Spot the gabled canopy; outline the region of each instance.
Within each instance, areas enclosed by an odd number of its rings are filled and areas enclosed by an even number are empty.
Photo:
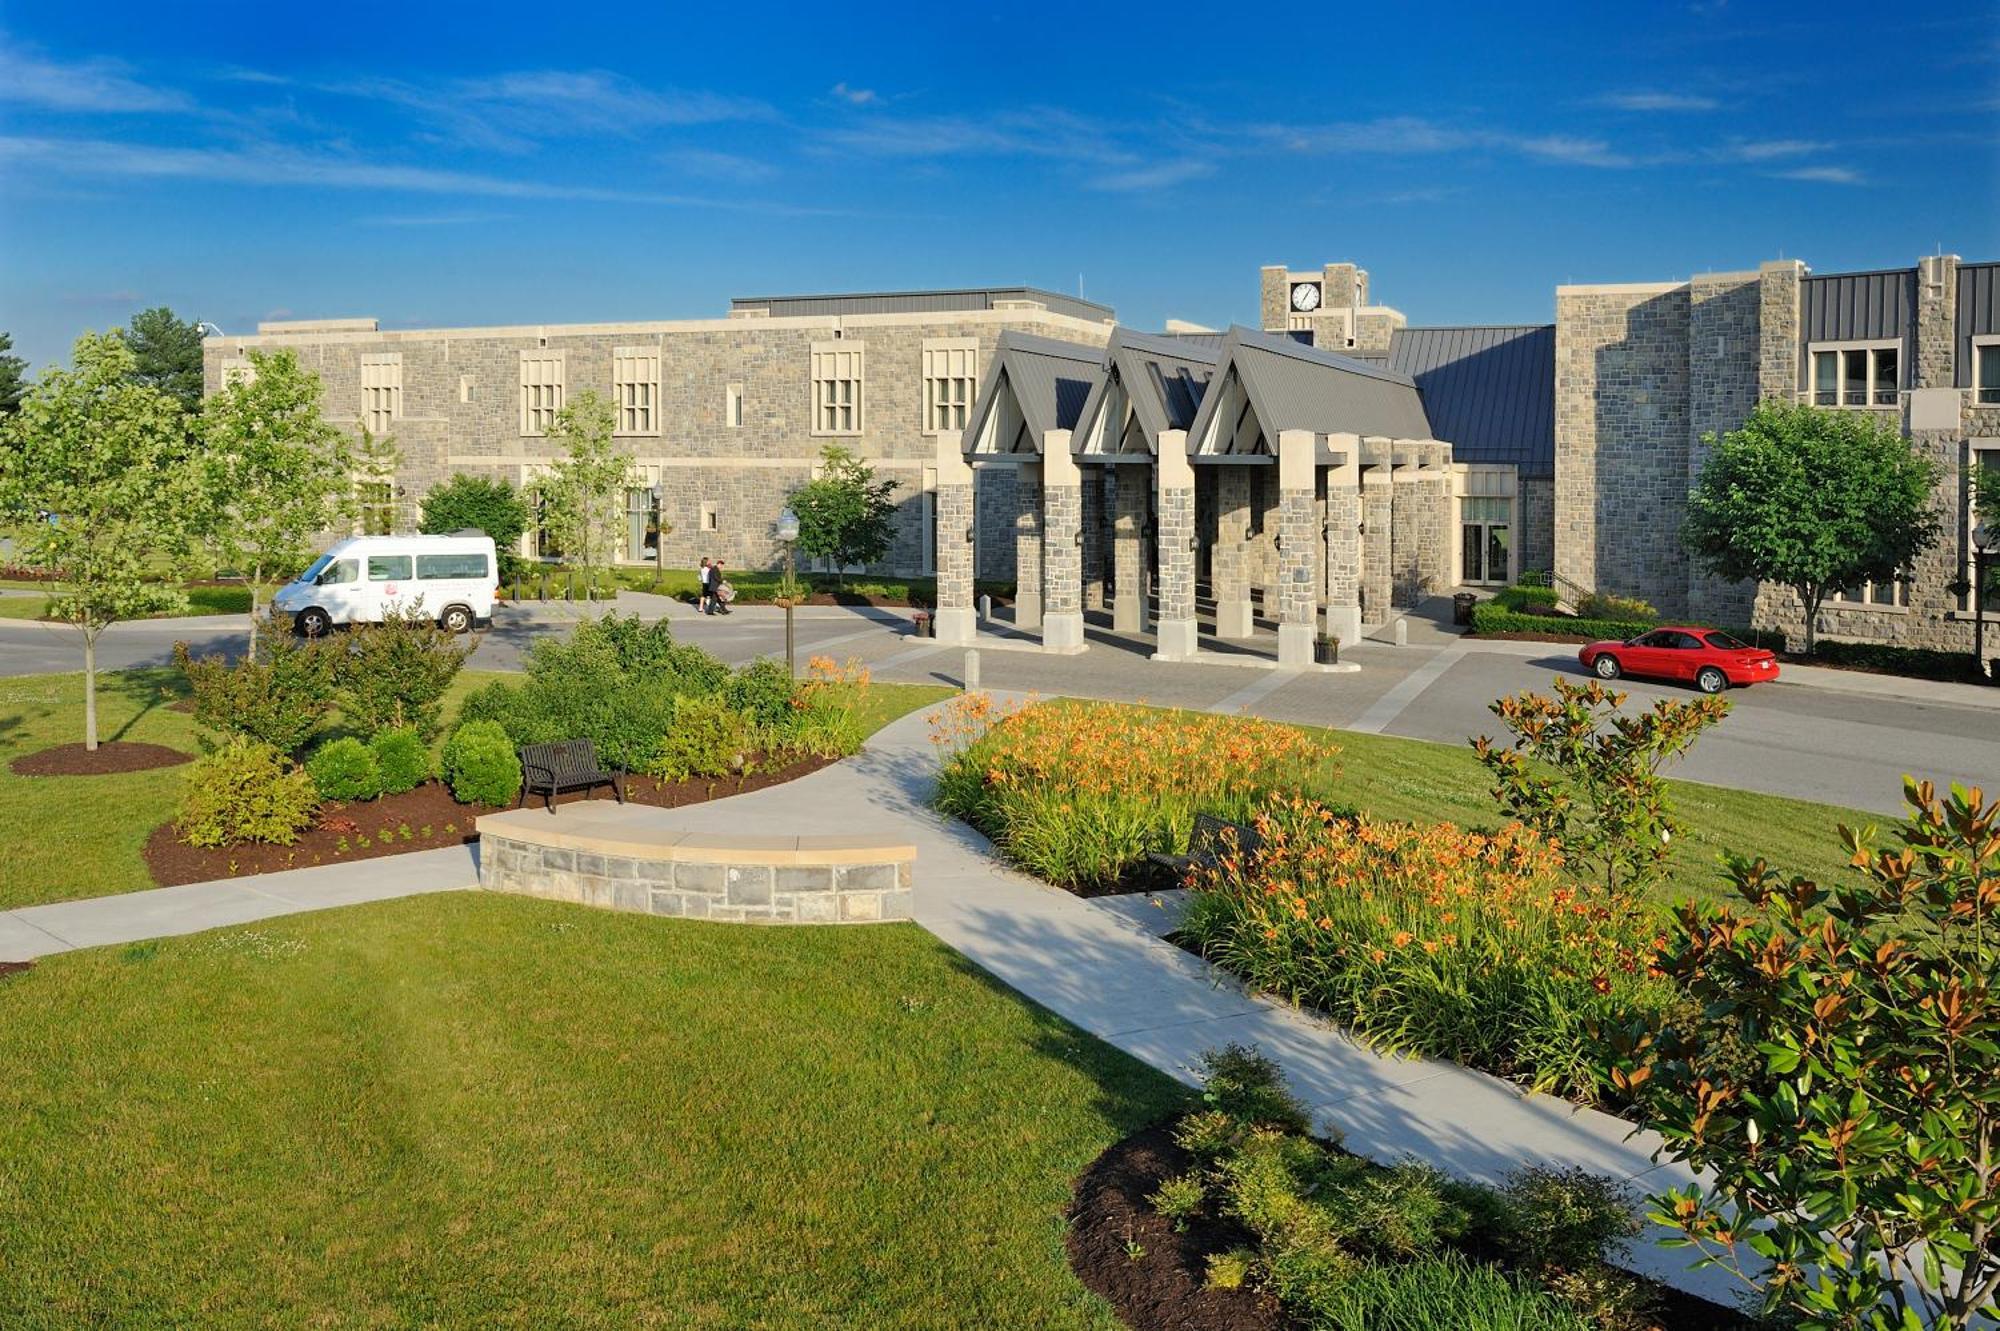
[[[968,454],[1041,454],[1045,432],[1055,429],[1074,429],[1082,408],[1103,375],[1103,351],[1097,347],[1071,343],[1006,330],[1000,334],[995,354],[984,376],[964,438],[963,450]]]
[[[1283,430],[1305,430],[1320,435],[1341,433],[1416,439],[1432,438],[1432,430],[1415,383],[1406,375],[1303,345],[1292,339],[1233,326],[1222,343],[1216,374],[1189,431],[1189,452],[1193,456],[1275,455],[1278,435]]]
[[[1214,341],[1151,335],[1120,327],[1114,331],[1105,351],[1106,373],[1083,406],[1076,429],[1075,451],[1088,457],[1157,455],[1159,434],[1166,429],[1189,429],[1214,373],[1219,348]]]

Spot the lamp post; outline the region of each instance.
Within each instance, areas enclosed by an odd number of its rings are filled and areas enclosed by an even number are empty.
[[[777,518],[776,535],[786,546],[787,563],[783,604],[785,619],[785,645],[789,675],[796,680],[794,622],[794,611],[797,595],[795,564],[795,543],[799,535],[799,521],[795,512],[787,506]]]
[[[1989,667],[1984,650],[1984,592],[1987,581],[1987,562],[2000,548],[2000,530],[1991,524],[1982,522],[1975,527],[1971,534],[1974,567],[1973,606],[1975,621],[1975,666],[1981,677],[1990,681]]]

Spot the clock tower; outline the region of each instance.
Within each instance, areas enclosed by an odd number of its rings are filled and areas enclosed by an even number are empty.
[[[1404,317],[1392,308],[1370,305],[1368,272],[1353,264],[1329,264],[1316,271],[1291,270],[1279,264],[1261,269],[1261,326],[1265,332],[1291,335],[1327,351],[1385,356],[1393,328],[1404,326]]]

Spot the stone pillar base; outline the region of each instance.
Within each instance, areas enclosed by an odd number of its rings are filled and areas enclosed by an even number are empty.
[[[1309,625],[1295,624],[1283,624],[1278,627],[1278,664],[1280,668],[1307,668],[1314,664],[1314,630]]]
[[[1216,634],[1219,639],[1247,639],[1252,637],[1254,632],[1253,604],[1247,597],[1240,600],[1219,601],[1216,610]]]
[[[1156,649],[1153,659],[1166,660],[1188,660],[1196,656],[1199,648],[1198,624],[1193,619],[1175,620],[1162,618],[1158,623]]]
[[[1116,596],[1113,607],[1113,629],[1122,633],[1143,633],[1147,626],[1147,605],[1145,596],[1136,589],[1128,591],[1121,587]]]
[[[1080,611],[1049,613],[1042,620],[1042,638],[1044,651],[1069,654],[1085,651],[1084,618]]]
[[[1350,647],[1360,642],[1363,638],[1361,612],[1359,606],[1329,606],[1326,611],[1326,624],[1327,632],[1337,638],[1342,648]]]
[[[1017,590],[1014,602],[1014,628],[1025,630],[1039,630],[1042,625],[1042,599],[1039,590],[1026,591]]]
[[[976,618],[974,609],[963,607],[939,607],[933,613],[933,624],[936,640],[941,644],[971,646],[976,640]]]

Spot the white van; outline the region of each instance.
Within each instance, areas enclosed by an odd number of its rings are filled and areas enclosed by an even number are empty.
[[[309,636],[323,635],[336,625],[381,622],[386,616],[419,613],[435,619],[443,629],[463,633],[491,617],[498,582],[495,544],[490,538],[475,531],[445,536],[364,536],[340,540],[272,598],[275,613],[292,616],[296,631]]]

